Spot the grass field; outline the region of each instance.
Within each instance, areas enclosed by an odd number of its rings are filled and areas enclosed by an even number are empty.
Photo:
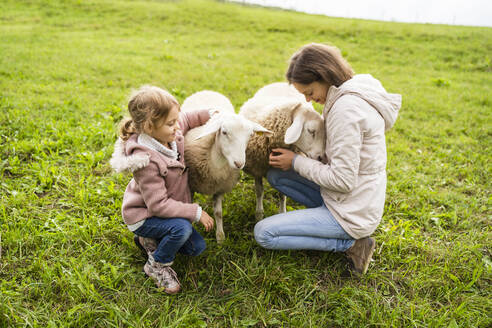
[[[491,161],[492,147],[492,28],[407,24],[333,18],[213,1],[125,1],[121,0],[25,1],[4,0],[0,2],[0,238],[0,327],[490,327],[492,323]],[[184,287],[182,293],[169,297],[157,291],[141,270],[144,262],[120,216],[121,196],[131,176],[112,173],[108,163],[116,136],[117,122],[123,117],[129,92],[145,83],[168,88],[180,101],[197,90],[210,89],[224,93],[238,109],[260,86],[283,79],[289,57],[296,49],[309,42],[332,43],[340,48],[357,73],[370,73],[381,81],[388,91],[403,94],[403,107],[395,127],[388,134],[388,183],[385,215],[375,235],[378,246],[368,274],[359,279],[348,274],[345,259],[339,254],[305,251],[270,251],[260,248],[253,240],[254,196],[252,179],[245,175],[232,193],[226,196],[224,206],[226,242],[217,246],[214,232],[204,233],[209,249],[198,258],[178,257],[175,268]],[[266,192],[265,214],[275,214],[275,194],[270,187]],[[199,202],[211,213],[211,199],[198,197]],[[288,209],[300,208],[291,201]]]

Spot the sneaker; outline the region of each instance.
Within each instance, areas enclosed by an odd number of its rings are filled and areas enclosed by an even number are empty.
[[[370,237],[366,237],[355,241],[352,247],[348,249],[345,253],[348,258],[352,263],[353,268],[352,269],[356,272],[360,274],[364,274],[366,273],[374,251],[375,249],[376,243],[374,239]]]
[[[150,252],[148,260],[144,266],[144,270],[147,275],[154,280],[158,288],[163,288],[164,292],[168,294],[175,294],[179,292],[181,288],[179,281],[175,272],[170,266],[172,262],[169,264],[157,263]]]
[[[133,240],[136,245],[145,255],[145,257],[147,257],[149,253],[153,253],[157,248],[157,242],[155,239],[134,235]]]

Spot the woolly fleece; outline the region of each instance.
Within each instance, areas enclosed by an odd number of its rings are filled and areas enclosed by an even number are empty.
[[[216,168],[211,165],[213,161],[210,158],[211,154],[211,150],[214,146],[216,134],[214,133],[205,136],[197,140],[193,140],[205,129],[206,125],[193,129],[188,132],[185,137],[185,161],[190,170],[189,175],[190,178],[189,183],[191,191],[212,195],[230,192],[236,184],[239,179],[240,173],[238,169],[233,169],[225,162],[220,168]],[[214,115],[210,121],[214,120]]]
[[[269,168],[269,155],[273,148],[283,148],[290,149],[294,151],[299,151],[294,145],[288,145],[284,143],[284,138],[286,131],[292,124],[295,112],[293,110],[295,106],[290,106],[281,106],[275,107],[268,112],[264,114],[262,119],[255,117],[255,111],[250,112],[249,108],[256,109],[252,107],[242,106],[240,114],[247,118],[260,124],[267,129],[273,132],[273,136],[268,137],[264,134],[255,134],[249,141],[246,152],[246,163],[243,171],[256,177],[261,177],[265,176]]]

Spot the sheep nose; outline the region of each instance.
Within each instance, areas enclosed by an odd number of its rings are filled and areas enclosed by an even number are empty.
[[[235,166],[239,169],[240,169],[242,168],[244,164],[243,163],[238,161],[234,161]]]

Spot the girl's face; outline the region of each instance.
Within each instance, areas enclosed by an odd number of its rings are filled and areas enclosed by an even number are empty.
[[[305,96],[307,102],[310,102],[312,100],[322,105],[326,104],[326,97],[328,92],[329,86],[327,82],[321,80],[319,81],[315,81],[309,84],[303,84],[294,82],[293,85],[297,90]]]
[[[178,121],[179,117],[179,111],[177,105],[171,109],[166,117],[156,122],[151,132],[150,131],[150,136],[157,140],[162,144],[168,147],[168,144],[176,139],[176,134],[179,129]]]

